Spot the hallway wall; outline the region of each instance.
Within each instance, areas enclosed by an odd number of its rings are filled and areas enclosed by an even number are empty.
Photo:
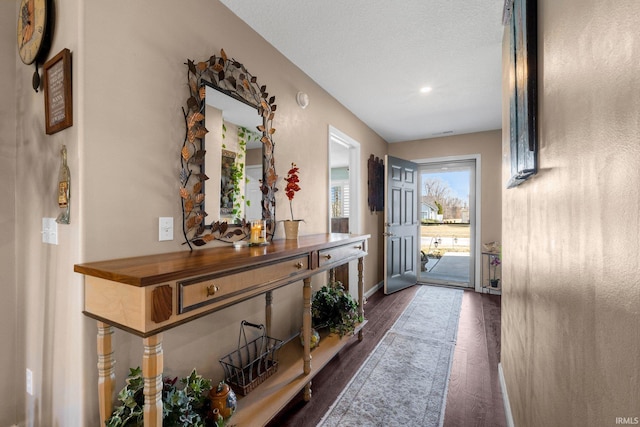
[[[539,173],[519,187],[507,190],[509,134],[508,69],[504,68],[503,123],[503,214],[502,363],[515,426],[615,426],[617,417],[640,417],[640,222],[638,218],[640,207],[640,36],[636,28],[640,19],[640,2],[633,0],[610,1],[594,0],[538,0]],[[503,62],[508,63],[508,39],[505,35]]]
[[[0,262],[1,281],[0,288],[2,295],[0,299],[0,335],[7,347],[0,354],[0,395],[0,426],[8,426],[16,422],[16,407],[21,406],[23,398],[21,393],[15,393],[16,389],[22,390],[24,374],[16,368],[18,355],[17,350],[17,330],[16,326],[18,309],[17,303],[16,268],[16,232],[15,228],[16,214],[16,105],[15,79],[17,64],[12,60],[1,60],[0,65],[0,97],[4,102],[0,103],[0,177],[0,202]],[[17,51],[15,33],[15,20],[17,8],[15,2],[0,2],[0,58],[8,57],[17,58]]]

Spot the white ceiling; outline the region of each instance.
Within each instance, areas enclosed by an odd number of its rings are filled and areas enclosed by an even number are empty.
[[[230,9],[284,55],[388,142],[396,142],[497,129],[501,128],[501,71],[502,11],[504,0],[274,0],[266,1],[220,0]],[[433,90],[428,94],[419,93],[423,86],[430,86]]]

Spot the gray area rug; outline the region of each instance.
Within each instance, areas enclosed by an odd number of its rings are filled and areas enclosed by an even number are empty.
[[[318,425],[323,427],[378,426],[441,426],[443,422],[447,388],[456,337],[463,290],[431,286],[421,286],[411,303],[381,341],[337,399]]]

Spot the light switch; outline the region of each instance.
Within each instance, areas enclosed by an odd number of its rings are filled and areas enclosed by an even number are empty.
[[[168,241],[173,240],[173,217],[159,217],[159,241]]]

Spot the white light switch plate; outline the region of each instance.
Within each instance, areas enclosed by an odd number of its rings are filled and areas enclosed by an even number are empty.
[[[173,240],[173,217],[159,217],[159,241],[168,241]]]

